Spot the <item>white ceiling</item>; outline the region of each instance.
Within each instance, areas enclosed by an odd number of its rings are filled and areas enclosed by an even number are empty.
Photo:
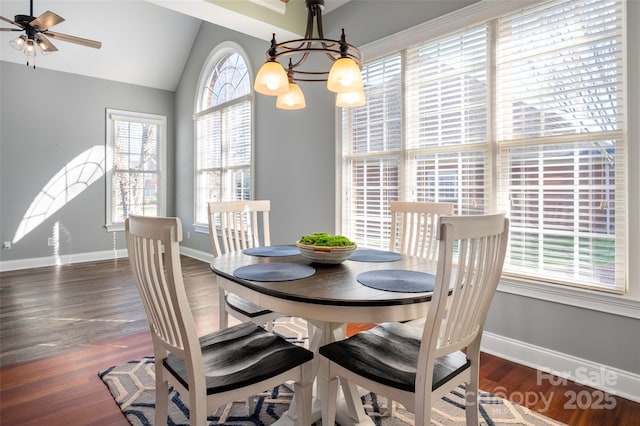
[[[199,27],[202,20],[218,24],[259,38],[268,39],[272,32],[277,32],[280,39],[297,38],[295,34],[228,10],[204,0],[34,0],[34,17],[49,10],[63,17],[65,21],[55,26],[53,31],[103,42],[101,49],[94,49],[57,40],[51,40],[60,51],[36,58],[36,67],[55,70],[168,90],[175,90]],[[27,57],[21,52],[10,47],[9,42],[20,32],[0,32],[0,60],[26,64]],[[29,0],[1,0],[0,5],[0,16],[13,20],[16,14],[29,14]],[[343,4],[349,0],[326,0],[325,13]],[[0,21],[0,26],[5,28],[13,26]]]

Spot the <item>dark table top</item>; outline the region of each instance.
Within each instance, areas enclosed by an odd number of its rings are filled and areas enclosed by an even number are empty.
[[[301,255],[277,257],[264,257],[248,255],[239,251],[214,258],[211,267],[216,274],[255,292],[285,300],[321,305],[365,307],[403,305],[429,302],[433,293],[407,293],[379,290],[365,286],[356,280],[360,273],[367,271],[391,269],[400,269],[434,273],[436,262],[412,256],[403,256],[401,260],[390,262],[364,262],[347,260],[337,265],[318,264],[312,263]],[[244,266],[268,262],[283,262],[309,265],[316,270],[315,274],[307,278],[288,281],[264,282],[244,280],[233,275],[236,269]]]

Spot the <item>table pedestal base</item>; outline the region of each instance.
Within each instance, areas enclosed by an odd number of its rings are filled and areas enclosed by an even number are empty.
[[[350,410],[341,388],[339,388],[336,415],[336,422],[343,426],[374,426],[375,424],[371,418],[365,414],[363,406],[358,404]],[[280,418],[272,425],[281,426],[293,426],[295,423],[295,395],[290,406],[289,410],[285,411]],[[312,412],[311,421],[314,423],[322,419],[322,403],[319,399],[314,397],[312,403]],[[369,392],[354,385],[346,385],[353,388],[360,396]]]

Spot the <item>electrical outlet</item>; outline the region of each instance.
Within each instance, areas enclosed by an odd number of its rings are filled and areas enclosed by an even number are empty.
[[[53,237],[49,237],[48,239],[47,237],[47,245],[50,247],[54,246],[55,244],[54,238]]]
[[[3,249],[11,249],[11,241],[4,241],[3,244]]]

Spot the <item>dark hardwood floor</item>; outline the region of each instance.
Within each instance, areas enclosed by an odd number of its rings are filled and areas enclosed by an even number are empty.
[[[0,273],[0,425],[129,425],[97,375],[97,371],[153,353],[144,312],[130,274],[128,260],[115,260]],[[489,355],[482,354],[480,387],[485,391],[497,393],[519,402],[528,394],[531,409],[570,425],[640,425],[640,404],[614,396],[615,407],[608,409],[572,409],[565,407],[569,401],[566,392],[600,392],[571,382],[563,386],[553,386],[549,381],[538,384],[536,370]],[[217,288],[214,277],[206,263],[184,257],[183,268],[187,289],[199,332],[205,333],[218,328]],[[347,331],[352,333],[368,325],[353,324]]]

